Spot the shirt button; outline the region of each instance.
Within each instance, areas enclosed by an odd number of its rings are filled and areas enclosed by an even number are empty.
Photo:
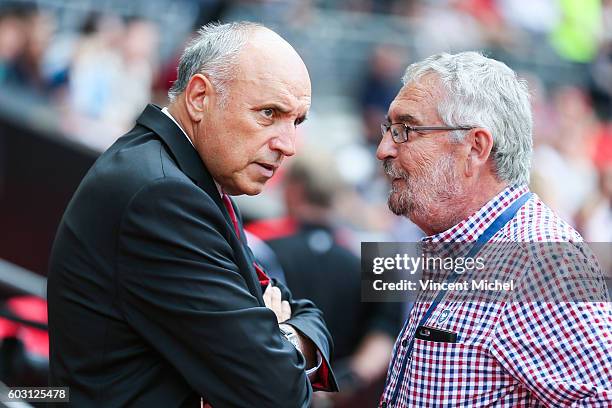
[[[387,408],[387,404],[388,405],[386,401],[383,401],[381,405],[381,408]]]
[[[401,343],[402,347],[406,347],[408,342],[407,341],[405,338]]]

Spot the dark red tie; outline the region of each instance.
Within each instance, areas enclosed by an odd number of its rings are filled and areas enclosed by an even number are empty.
[[[223,193],[222,196],[223,202],[227,210],[234,227],[234,229],[239,240],[241,240],[241,235],[239,223],[237,217],[230,199],[227,194]],[[255,268],[257,273],[258,279],[262,287],[263,292],[270,282],[270,279],[260,266],[256,262],[252,262]]]
[[[231,220],[233,224],[234,229],[239,240],[241,239],[240,229],[239,226],[235,211],[234,210],[233,206],[229,197],[226,193],[223,193],[222,196],[223,202],[229,214]]]

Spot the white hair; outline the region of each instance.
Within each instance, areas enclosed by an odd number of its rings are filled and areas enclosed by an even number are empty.
[[[186,47],[180,59],[177,69],[177,78],[168,92],[169,101],[174,102],[178,95],[184,92],[192,76],[199,73],[206,75],[219,93],[221,98],[221,102],[223,106],[227,90],[227,83],[231,81],[235,75],[237,60],[240,52],[246,43],[252,31],[258,28],[264,28],[261,24],[249,22],[233,22],[228,24],[212,23],[206,24],[199,29],[196,36]]]
[[[440,53],[409,66],[402,79],[404,85],[417,82],[425,75],[434,74],[442,87],[443,95],[438,104],[438,115],[449,126],[472,126],[486,128],[493,136],[493,147],[492,152],[496,173],[498,178],[511,184],[527,184],[529,180],[532,148],[532,116],[527,82],[518,78],[515,72],[503,63],[486,57],[476,52],[464,52],[457,54]],[[457,137],[463,133],[455,132]]]

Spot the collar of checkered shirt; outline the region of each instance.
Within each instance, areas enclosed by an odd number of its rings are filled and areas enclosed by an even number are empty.
[[[529,191],[528,186],[524,185],[512,185],[507,187],[487,202],[487,203],[474,213],[450,228],[440,233],[422,238],[422,242],[471,242],[476,240],[497,217],[517,199]]]

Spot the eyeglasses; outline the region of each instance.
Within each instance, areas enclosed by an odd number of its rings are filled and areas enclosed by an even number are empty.
[[[399,144],[409,141],[411,132],[437,131],[468,130],[474,129],[474,127],[464,126],[457,127],[439,126],[412,126],[401,123],[394,123],[390,124],[386,123],[381,123],[381,135],[384,137],[388,131],[391,131],[391,135],[394,142]]]

